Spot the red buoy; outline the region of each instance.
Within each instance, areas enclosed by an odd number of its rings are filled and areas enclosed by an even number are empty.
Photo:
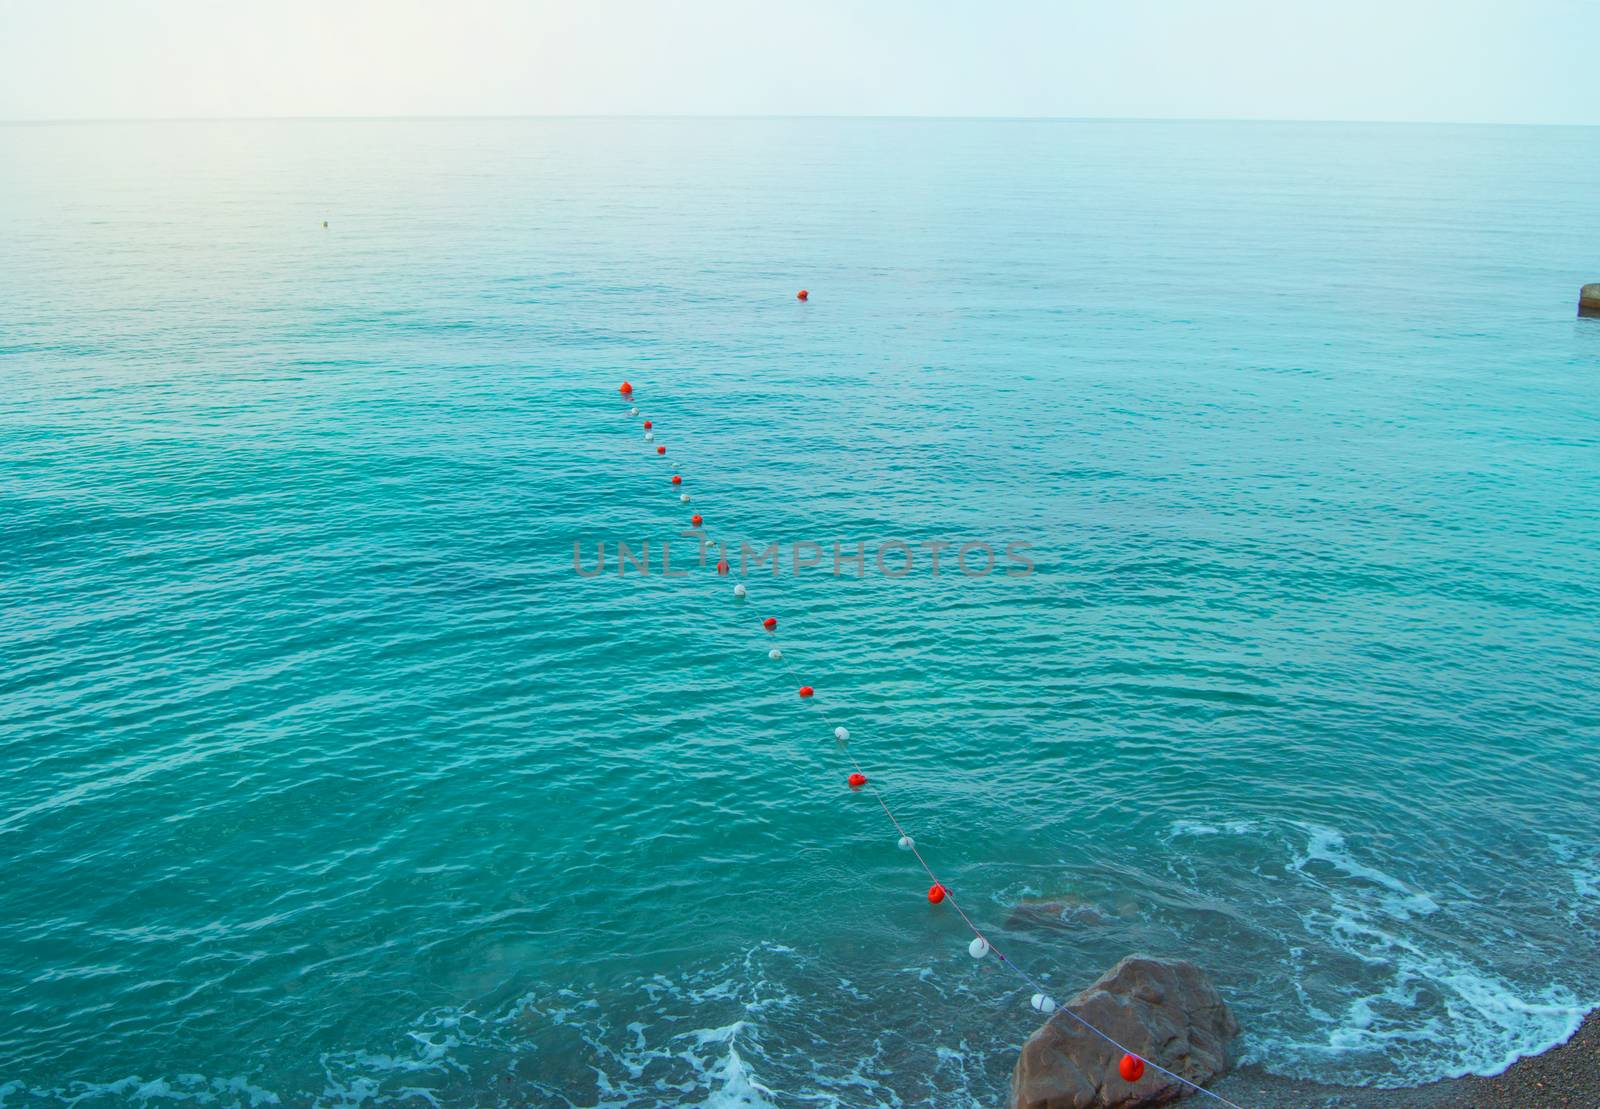
[[[854,772],[849,775],[848,782],[851,789],[859,789],[867,783],[867,779],[865,775],[859,772]]]
[[[777,626],[777,618],[769,617],[763,620],[763,627],[770,632],[775,630]]]
[[[727,560],[719,560],[716,568],[719,575],[726,575],[729,571],[730,568]]]
[[[691,517],[691,522],[694,527],[699,527],[702,525],[703,519],[701,515],[697,513]]]
[[[671,483],[675,485],[681,485],[682,481],[681,476],[674,474],[671,479]]]
[[[799,301],[807,301],[809,297],[808,290],[802,289],[796,294]]]
[[[946,892],[942,884],[935,882],[929,889],[927,895],[928,901],[932,904],[937,904],[943,901],[946,895]]]
[[[663,446],[657,446],[656,451],[658,455],[664,455],[666,452],[666,448]]]
[[[1123,1056],[1119,1065],[1119,1071],[1123,1079],[1130,1083],[1137,1082],[1143,1075],[1145,1068],[1145,1062],[1137,1056],[1130,1053]]]
[[[647,430],[652,428],[653,425],[651,420],[646,419],[643,423],[643,428]]]
[[[808,698],[814,695],[814,691],[813,687],[806,685],[799,688],[799,696],[803,698]]]
[[[619,386],[619,392],[625,395],[632,393],[633,389],[632,385],[626,380]]]

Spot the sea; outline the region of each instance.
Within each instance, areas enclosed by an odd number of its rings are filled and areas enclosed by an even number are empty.
[[[1037,991],[1063,1001],[1131,952],[1198,963],[1238,1015],[1241,1061],[1293,1078],[1394,1087],[1501,1068],[1569,1037],[1600,991],[1600,321],[1576,317],[1578,286],[1600,278],[1600,131],[1595,128],[1060,120],[536,118],[41,123],[0,125],[0,1106],[1001,1106]],[[994,948],[975,960],[964,912]]]

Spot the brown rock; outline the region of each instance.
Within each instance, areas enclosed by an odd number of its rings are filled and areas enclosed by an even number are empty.
[[[1600,283],[1583,285],[1580,291],[1579,308],[1579,316],[1600,316]]]
[[[1202,1085],[1225,1073],[1230,1064],[1228,1045],[1238,1032],[1238,1025],[1220,994],[1193,963],[1129,956],[1064,1006],[1143,1058]],[[1137,1083],[1124,1082],[1117,1069],[1122,1053],[1060,1010],[1025,1043],[1013,1074],[1012,1109],[1094,1109],[1158,1105],[1182,1097],[1190,1088],[1149,1066]]]

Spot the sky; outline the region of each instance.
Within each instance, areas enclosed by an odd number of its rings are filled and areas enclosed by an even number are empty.
[[[1316,119],[1600,124],[1600,6],[1592,0],[1021,0],[985,4],[934,0],[686,0],[277,0],[271,3],[222,0],[0,0],[0,119],[647,114],[674,115],[869,115]]]

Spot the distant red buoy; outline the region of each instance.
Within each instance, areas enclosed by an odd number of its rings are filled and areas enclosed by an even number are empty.
[[[653,425],[651,421],[647,419],[643,423],[643,428],[648,430],[652,428]]]
[[[659,455],[664,455],[666,452],[666,448],[663,446],[656,446],[656,453]]]
[[[729,571],[730,568],[727,560],[720,560],[717,564],[716,569],[719,575],[726,575]]]
[[[848,782],[851,789],[859,789],[867,783],[867,779],[865,775],[859,772],[854,772],[849,775]]]
[[[674,485],[681,485],[682,479],[680,475],[673,475],[670,482]]]
[[[769,617],[763,620],[763,627],[770,632],[775,630],[777,626],[777,618]]]
[[[632,385],[629,382],[625,381],[619,386],[619,392],[625,395],[632,393],[633,389]]]
[[[808,698],[814,695],[814,688],[808,685],[800,687],[799,692],[799,696],[803,698]]]
[[[1137,1056],[1130,1053],[1123,1056],[1119,1065],[1119,1071],[1123,1079],[1130,1083],[1137,1082],[1143,1075],[1145,1068],[1145,1062]]]
[[[943,901],[946,895],[946,891],[942,885],[936,882],[929,889],[927,893],[928,901],[932,904],[937,904]]]
[[[700,514],[694,514],[691,518],[691,522],[694,527],[699,527],[702,525],[703,519]]]
[[[809,297],[808,290],[803,289],[798,291],[796,295],[798,300],[803,301],[807,301]]]

